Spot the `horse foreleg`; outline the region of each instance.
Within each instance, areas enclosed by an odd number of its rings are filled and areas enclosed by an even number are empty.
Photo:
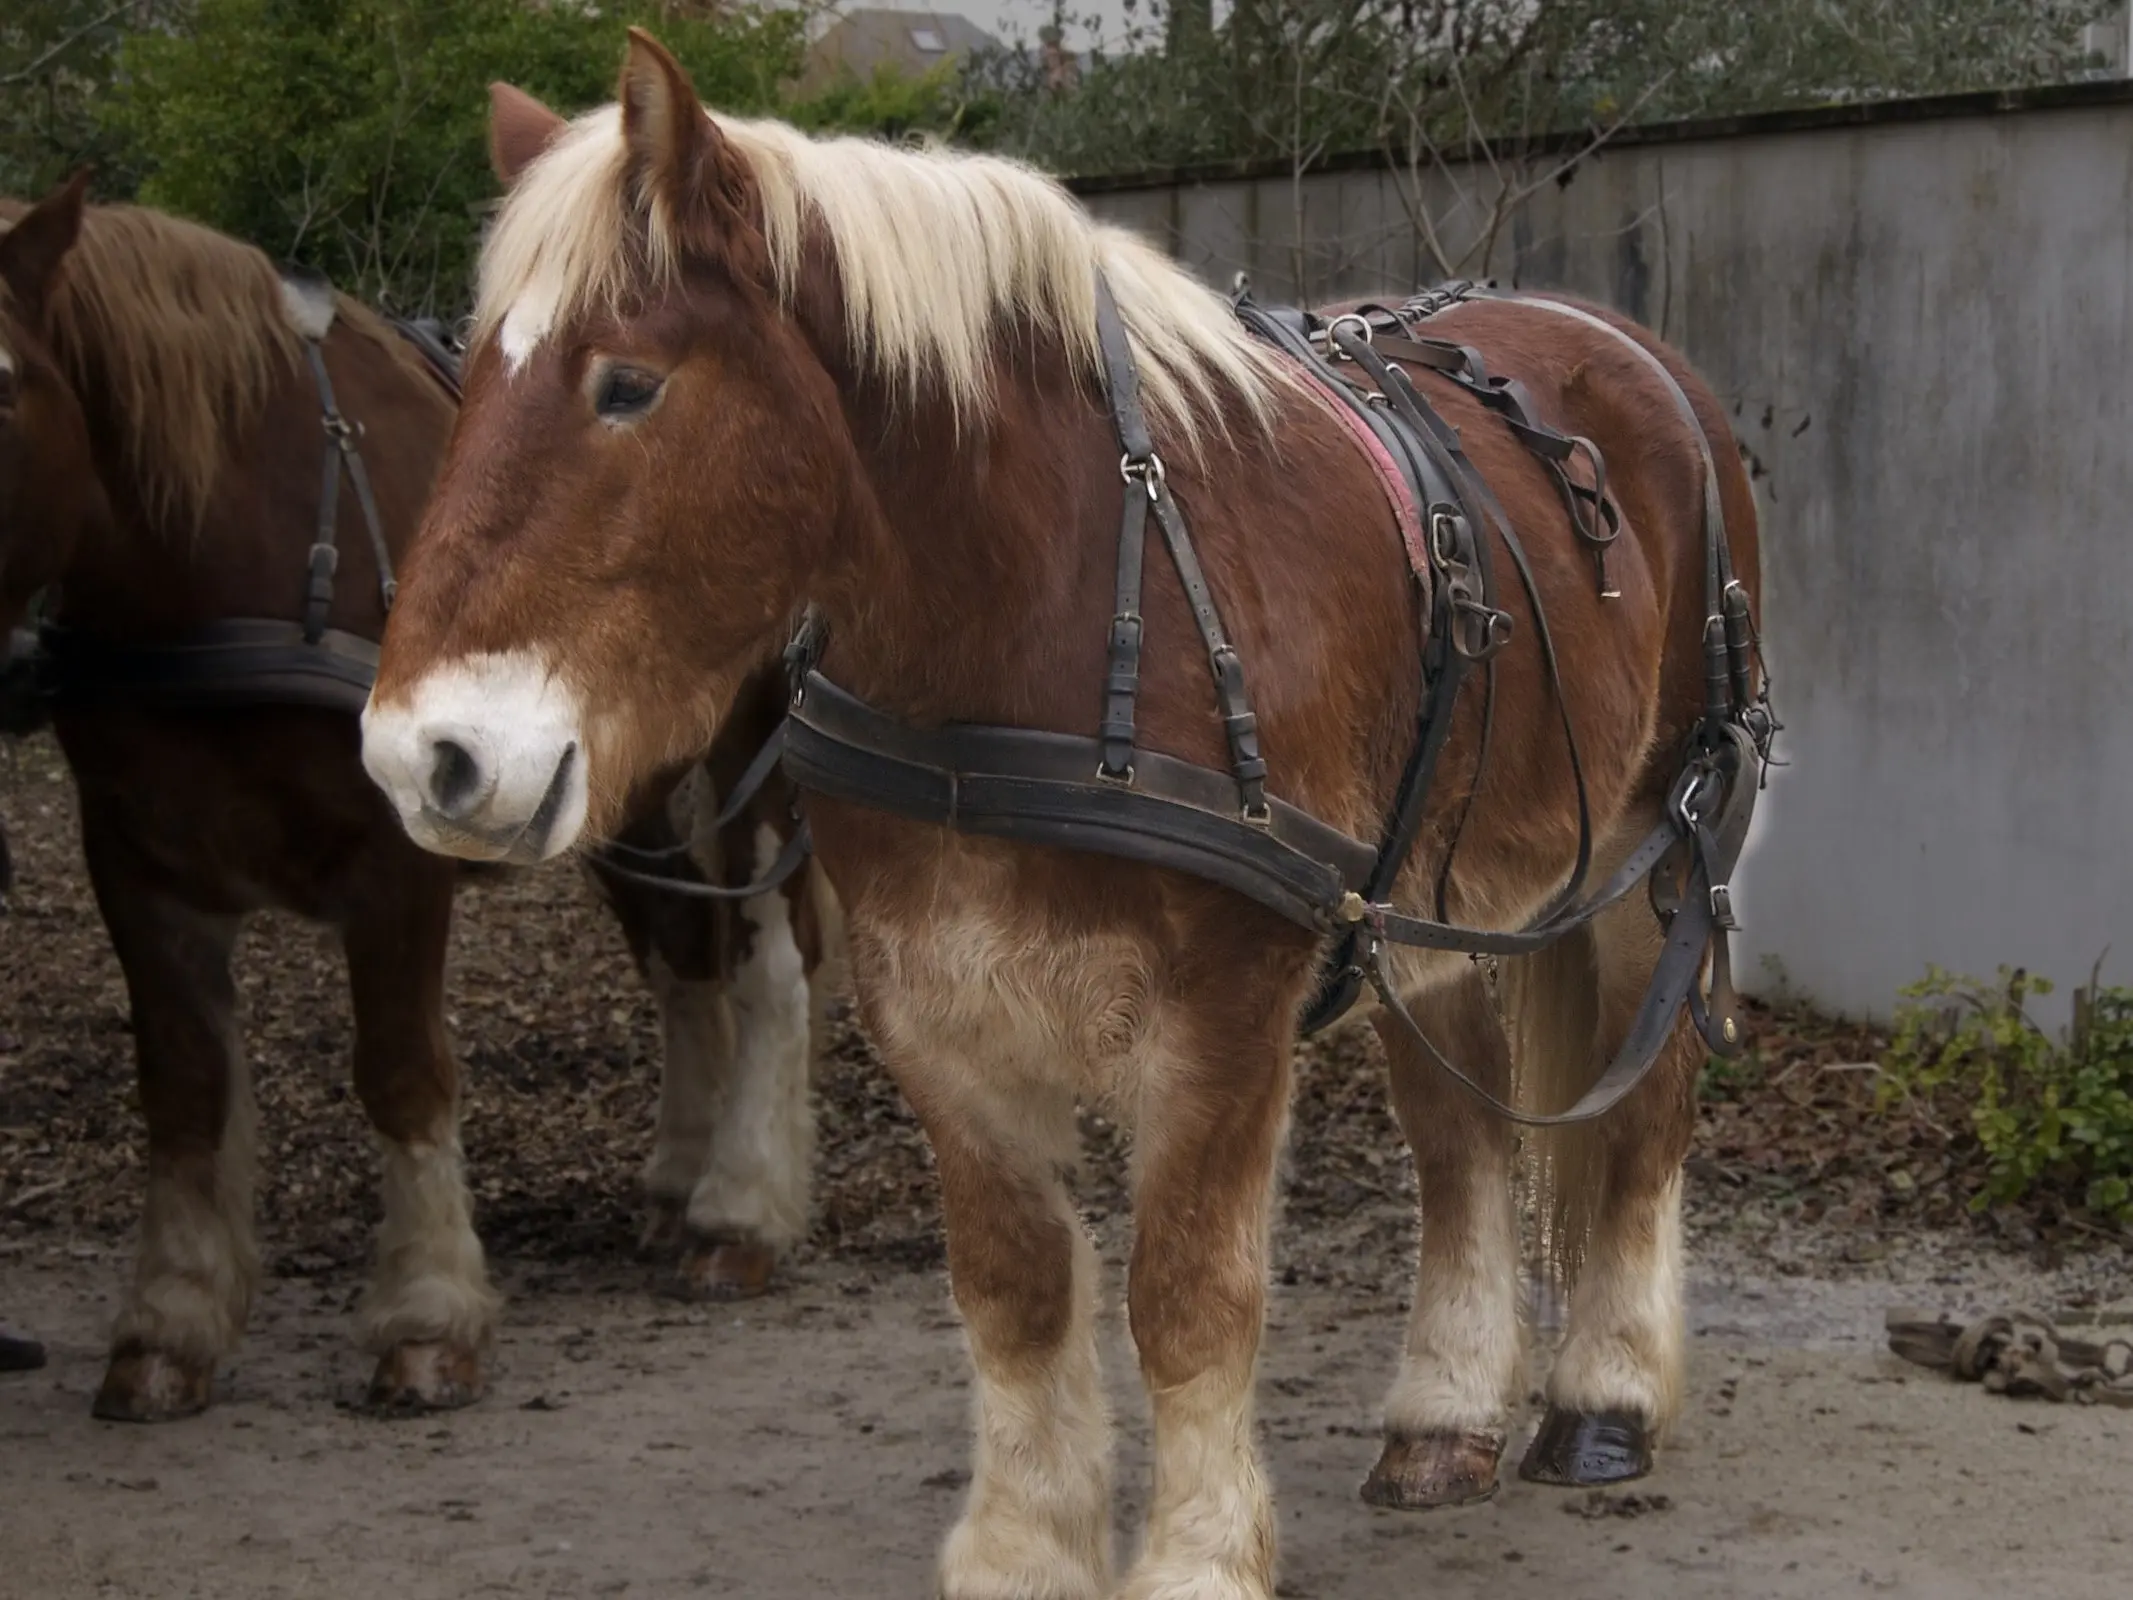
[[[1254,1384],[1265,1309],[1272,1187],[1278,1149],[1286,1128],[1293,1028],[1288,1010],[1259,1026],[1235,1017],[1234,993],[1179,1019],[1177,1049],[1156,1051],[1145,1065],[1135,1137],[1139,1168],[1135,1200],[1136,1239],[1129,1276],[1129,1317],[1154,1422],[1154,1489],[1143,1550],[1122,1592],[1126,1600],[1269,1600],[1275,1589],[1276,1534],[1270,1491],[1254,1438]]]
[[[922,1045],[890,1016],[870,1016],[886,1063],[926,1130],[939,1175],[951,1286],[976,1371],[977,1435],[972,1480],[963,1515],[943,1547],[938,1576],[942,1600],[1100,1600],[1110,1594],[1110,1421],[1095,1335],[1098,1262],[1061,1177],[1078,1148],[1073,1097],[1065,1077],[1041,1080]]]
[[[162,1421],[197,1413],[208,1405],[217,1364],[240,1340],[259,1271],[253,1234],[254,1112],[229,963],[241,919],[197,911],[154,885],[123,844],[85,807],[84,841],[92,882],[125,976],[131,1005],[141,1102],[148,1131],[148,1177],[134,1281],[114,1328],[111,1357],[93,1411],[110,1420]]]
[[[1420,1242],[1412,1305],[1399,1372],[1386,1401],[1384,1450],[1361,1491],[1366,1502],[1386,1507],[1424,1509],[1485,1499],[1495,1492],[1509,1408],[1515,1398],[1522,1344],[1518,1281],[1519,1245],[1511,1186],[1512,1138],[1508,1127],[1447,1080],[1397,1022],[1381,1017],[1377,1027],[1388,1057],[1391,1105],[1412,1152],[1418,1182]],[[1506,1042],[1478,973],[1470,972],[1421,1009],[1440,1049],[1497,1095],[1508,1093],[1509,1060]]]
[[[369,1394],[371,1405],[392,1410],[454,1407],[478,1399],[485,1387],[484,1364],[499,1307],[471,1216],[460,1143],[458,1074],[443,1021],[443,983],[455,869],[394,836],[357,897],[343,930],[355,1019],[354,1077],[357,1093],[381,1141],[383,1214],[375,1268],[361,1316],[364,1344],[378,1359]]]

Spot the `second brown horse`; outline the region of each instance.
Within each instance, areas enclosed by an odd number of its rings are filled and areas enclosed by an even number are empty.
[[[121,697],[63,696],[55,727],[78,784],[84,854],[129,990],[148,1143],[147,1190],[134,1280],[118,1320],[97,1414],[152,1421],[199,1410],[243,1331],[259,1268],[252,1223],[254,1114],[230,957],[248,913],[278,907],[336,927],[346,950],[355,1023],[354,1086],[380,1141],[384,1218],[361,1330],[377,1360],[371,1399],[393,1407],[458,1405],[478,1395],[497,1310],[461,1169],[459,1079],[444,1021],[445,955],[458,868],[414,847],[361,767],[355,717],[314,707],[148,708]],[[264,255],[223,235],[143,208],[86,206],[80,178],[32,208],[0,201],[0,636],[56,585],[58,622],[97,649],[166,646],[224,618],[296,619],[321,515],[322,402],[303,344],[313,335],[373,483],[385,546],[397,557],[414,529],[455,417],[454,395],[405,340],[352,300],[333,298],[323,328]],[[654,1224],[693,1294],[753,1294],[805,1226],[811,1127],[807,1083],[815,974],[828,912],[805,874],[786,891],[725,907],[596,873],[660,1006],[665,1042],[659,1125],[647,1174]],[[715,830],[716,807],[778,715],[779,691],[766,678],[701,764],[679,761],[644,786],[619,834],[675,879],[749,881],[764,843],[791,828],[789,799],[773,781],[746,814]],[[381,572],[348,497],[329,625],[374,641],[385,623]]]

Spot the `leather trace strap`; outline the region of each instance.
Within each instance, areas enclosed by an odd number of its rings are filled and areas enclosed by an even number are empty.
[[[621,840],[605,840],[585,850],[588,860],[601,873],[685,898],[716,900],[745,900],[776,890],[794,876],[811,853],[811,836],[804,821],[794,815],[794,826],[774,863],[758,881],[740,886],[717,885],[644,869],[663,863],[693,862],[691,847],[686,841],[657,848],[636,847]],[[713,832],[726,828],[744,815],[785,758],[789,722],[782,719],[747,766],[710,825]]]
[[[738,820],[749,807],[783,759],[787,726],[782,719],[756,754],[710,824],[711,831],[721,830]],[[655,848],[635,846],[618,839],[605,841],[596,847],[596,852],[609,857],[622,857],[641,862],[654,862],[691,856],[691,847],[686,841]]]
[[[773,864],[760,879],[744,885],[728,886],[647,871],[624,865],[616,858],[617,846],[611,841],[587,850],[587,858],[597,872],[683,898],[722,901],[748,900],[777,890],[798,873],[812,853],[811,835],[805,823],[801,821],[788,836]]]

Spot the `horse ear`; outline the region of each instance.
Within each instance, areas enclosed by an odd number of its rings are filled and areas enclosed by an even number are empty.
[[[505,82],[490,83],[491,107],[489,149],[493,171],[506,188],[512,186],[524,169],[534,161],[567,126],[567,120],[530,95]]]
[[[24,214],[0,237],[0,278],[25,310],[40,311],[63,259],[74,246],[81,227],[90,172],[86,166]]]
[[[628,29],[628,47],[617,96],[621,106],[624,138],[646,192],[662,196],[680,212],[685,201],[700,191],[704,175],[718,164],[723,139],[701,104],[684,69],[666,49],[641,28]]]

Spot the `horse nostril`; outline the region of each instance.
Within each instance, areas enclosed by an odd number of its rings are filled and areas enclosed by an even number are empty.
[[[455,821],[472,811],[484,796],[483,772],[475,757],[462,745],[449,738],[439,738],[431,745],[432,761],[429,783],[431,803],[440,814]]]

